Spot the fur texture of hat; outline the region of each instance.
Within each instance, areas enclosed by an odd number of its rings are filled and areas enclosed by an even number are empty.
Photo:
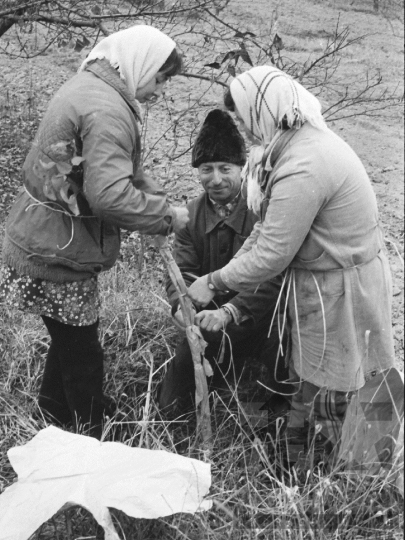
[[[231,116],[226,112],[220,109],[216,109],[209,112],[197,137],[192,152],[192,167],[197,168],[203,163],[212,162],[225,162],[243,166],[246,161],[246,152],[245,143],[238,129]]]

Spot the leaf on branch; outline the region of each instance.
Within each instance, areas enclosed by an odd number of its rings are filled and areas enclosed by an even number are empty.
[[[240,58],[253,67],[253,64],[251,59],[246,49],[242,49],[239,54]]]
[[[56,194],[51,182],[51,179],[47,179],[44,184],[43,188],[43,192],[47,198],[53,201],[57,201],[57,199]]]
[[[229,60],[233,60],[234,59],[238,56],[239,50],[233,50],[226,53],[221,62],[221,64]]]
[[[231,65],[233,64],[228,64],[227,68],[227,72],[233,77],[236,77],[236,73],[235,66]]]
[[[83,162],[86,160],[82,157],[80,156],[76,156],[71,159],[72,166],[78,166]]]
[[[270,45],[270,46],[266,53],[273,65],[274,63],[275,65],[275,61],[274,56],[272,52],[272,45]]]
[[[213,69],[218,69],[222,66],[217,62],[213,62],[213,63],[204,64],[205,67],[209,67]]]
[[[236,49],[228,52],[229,53],[226,53],[221,62],[222,65],[225,61],[233,60],[235,61],[235,66],[236,66],[239,59],[240,58],[253,67],[253,64],[251,59],[243,43],[242,43],[240,47],[240,49]]]
[[[72,165],[66,162],[58,162],[57,161],[56,166],[60,174],[66,175],[70,173],[72,169]]]
[[[90,41],[88,39],[85,35],[80,36],[82,37],[77,38],[75,43],[74,50],[76,52],[81,52],[82,49],[90,45]]]
[[[56,162],[67,161],[73,156],[74,150],[73,143],[70,141],[64,140],[58,142],[51,145],[50,146],[48,153],[52,158]]]
[[[252,37],[256,37],[256,33],[255,35],[254,33],[249,31],[243,32],[237,31],[234,36],[236,38],[244,38],[248,36]]]
[[[281,37],[277,34],[275,34],[275,36],[273,40],[272,46],[274,46],[277,51],[281,51],[284,47],[283,41],[282,41]]]
[[[91,12],[96,15],[101,15],[102,12],[100,7],[97,5],[95,5],[91,7]]]
[[[39,162],[43,169],[48,170],[50,170],[53,166],[54,168],[55,162],[51,161],[47,162],[41,161],[43,160],[39,160]]]
[[[56,175],[52,176],[51,181],[53,189],[57,192],[64,186],[65,182],[66,176],[62,174],[58,174],[60,175]]]
[[[85,36],[87,35],[82,35],[82,42],[83,42],[85,46],[90,46],[91,44],[90,40]]]
[[[71,212],[76,216],[80,214],[80,212],[77,204],[77,200],[75,194],[69,195],[68,193],[70,186],[66,183],[67,184],[63,185],[59,191],[59,193],[62,199],[68,206]]]

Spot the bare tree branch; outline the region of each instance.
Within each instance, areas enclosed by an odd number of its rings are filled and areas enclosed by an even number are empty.
[[[100,27],[100,22],[111,21],[121,19],[126,20],[128,17],[128,13],[120,13],[104,15],[90,15],[86,17],[82,14],[79,14],[70,8],[65,8],[68,13],[78,15],[81,19],[74,19],[70,17],[56,17],[56,16],[38,13],[26,13],[28,9],[42,5],[48,4],[50,0],[41,0],[38,2],[29,2],[20,7],[12,9],[7,9],[0,13],[0,38],[15,22],[43,22],[58,25],[81,28],[95,28]],[[191,9],[196,10],[202,9],[207,5],[212,4],[212,0],[208,0],[195,4],[191,7],[154,12],[147,11],[144,9],[139,9],[137,13],[130,15],[134,18],[153,16],[158,17],[174,16],[180,14],[190,12]],[[103,33],[108,36],[109,32],[104,29]],[[1,30],[4,25],[4,31]]]
[[[216,83],[226,88],[230,87],[229,86],[229,85],[222,81],[217,78],[214,78],[202,75],[195,74],[187,72],[184,72],[179,75],[189,78],[193,78]]]
[[[326,104],[325,113],[326,120],[336,120],[348,115],[375,115],[384,112],[384,104],[392,111],[399,105],[401,96],[386,91],[382,78],[377,75],[360,74],[348,84],[346,80],[340,81],[341,60],[348,49],[362,41],[366,35],[351,37],[349,26],[342,28],[338,19],[334,32],[318,55],[309,57],[304,61],[288,57],[288,48],[276,46],[276,37],[270,20],[270,30],[261,36],[227,19],[226,13],[219,10],[226,5],[228,0],[196,0],[185,5],[183,0],[176,0],[170,9],[161,10],[161,0],[98,0],[97,4],[90,0],[36,0],[8,0],[8,4],[0,13],[0,38],[3,28],[10,28],[14,22],[18,22],[15,33],[19,43],[19,49],[0,44],[0,53],[14,57],[21,56],[32,58],[47,50],[54,43],[60,46],[72,46],[77,51],[96,42],[101,34],[106,35],[132,24],[140,19],[156,26],[175,39],[180,49],[184,53],[186,68],[182,74],[186,78],[201,80],[227,88],[230,76],[235,76],[246,68],[245,61],[254,65],[273,64],[300,81]],[[34,50],[28,34],[37,23],[43,26],[37,48]],[[392,0],[379,0],[386,3]]]
[[[15,6],[11,8],[9,8],[3,11],[0,11],[0,18],[5,17],[6,15],[15,14],[17,10],[18,11],[24,11],[33,7],[37,7],[37,6],[45,4],[49,2],[49,0],[39,0],[35,1],[32,1],[17,7]]]

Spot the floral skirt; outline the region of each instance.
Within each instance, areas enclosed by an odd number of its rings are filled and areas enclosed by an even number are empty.
[[[98,318],[100,305],[98,290],[97,277],[93,277],[82,281],[59,283],[18,274],[14,268],[7,266],[3,270],[3,276],[0,282],[0,303],[31,313],[46,316],[66,324],[77,326],[87,326],[95,323]]]

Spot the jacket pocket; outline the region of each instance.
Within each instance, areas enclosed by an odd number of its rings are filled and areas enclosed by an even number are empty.
[[[311,258],[299,257],[297,253],[296,257],[296,259],[304,264],[316,263],[321,261],[324,257],[325,256],[325,252],[323,249],[320,254],[315,256]],[[301,253],[302,250],[301,249],[298,253]],[[309,256],[311,255],[309,254],[308,254]]]
[[[329,336],[331,332],[336,332],[341,325],[341,315],[345,300],[344,276],[342,270],[326,272],[310,272],[296,269],[294,272],[295,286],[295,299],[294,296],[294,288],[290,289],[289,308],[301,331],[305,333],[324,334],[325,330]]]
[[[344,270],[317,271],[303,270],[295,268],[294,271],[295,285],[297,293],[297,296],[309,299],[312,298],[340,296],[344,293],[345,289],[344,278]]]

